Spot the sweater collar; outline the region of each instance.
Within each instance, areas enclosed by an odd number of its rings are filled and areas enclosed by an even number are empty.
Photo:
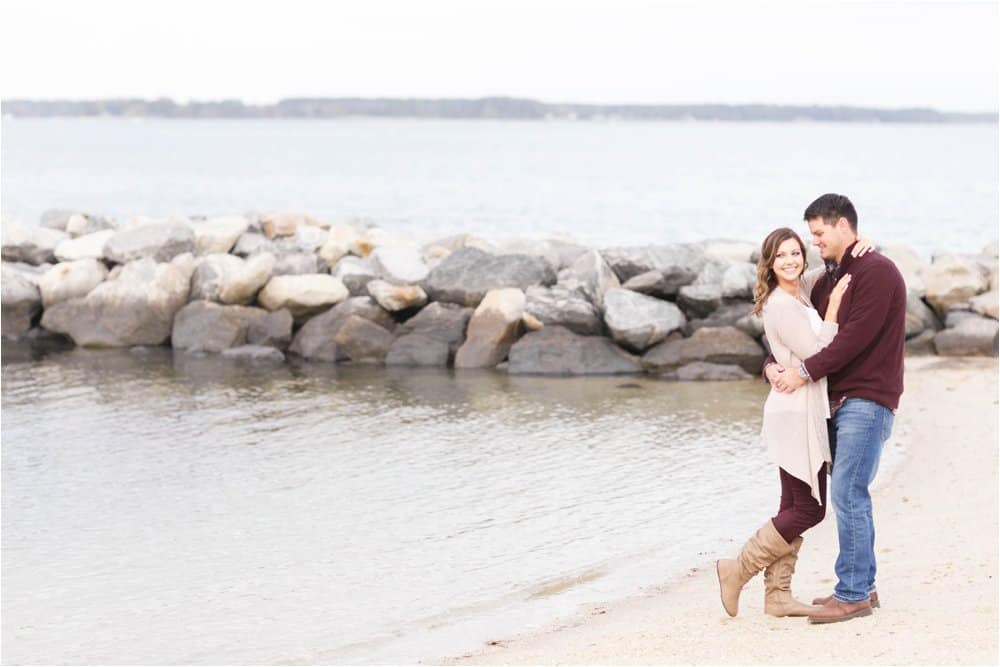
[[[825,267],[828,276],[838,278],[845,274],[856,259],[852,254],[853,250],[858,241],[855,241],[846,248],[843,256],[839,265],[834,260],[825,260]]]

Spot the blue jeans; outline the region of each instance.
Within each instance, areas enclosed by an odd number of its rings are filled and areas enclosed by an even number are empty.
[[[838,580],[833,596],[844,602],[857,602],[866,600],[875,589],[876,562],[874,548],[875,535],[869,487],[877,472],[883,445],[891,433],[894,416],[891,410],[874,402],[863,399],[847,399],[828,423],[832,458],[831,500],[836,517],[840,550],[834,567]]]

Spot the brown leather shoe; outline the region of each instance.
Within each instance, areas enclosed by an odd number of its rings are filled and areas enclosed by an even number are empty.
[[[825,597],[812,599],[812,604],[817,605],[824,606],[834,599],[832,594]],[[878,593],[876,591],[871,593],[870,598],[870,604],[873,609],[880,608]]]
[[[833,598],[827,605],[818,608],[819,610],[809,615],[807,620],[811,624],[820,624],[841,622],[854,618],[872,615],[871,603],[867,599],[857,603],[848,603]]]

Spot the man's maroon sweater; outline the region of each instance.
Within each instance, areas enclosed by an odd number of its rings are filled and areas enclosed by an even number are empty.
[[[903,389],[903,364],[907,289],[898,268],[886,256],[873,252],[856,258],[851,256],[852,244],[845,252],[840,264],[829,268],[815,285],[811,294],[811,301],[820,314],[825,313],[832,289],[842,275],[851,274],[851,282],[844,295],[838,314],[839,331],[832,342],[818,353],[804,360],[804,366],[814,381],[827,377],[831,404],[837,406],[846,398],[868,399],[892,410],[897,408]]]

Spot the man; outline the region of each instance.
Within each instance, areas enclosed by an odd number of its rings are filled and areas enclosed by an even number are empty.
[[[874,528],[869,487],[877,471],[883,443],[888,439],[903,386],[903,360],[905,336],[906,286],[899,271],[891,261],[876,252],[853,258],[850,251],[857,240],[857,215],[853,204],[843,195],[825,194],[809,205],[804,214],[814,243],[828,268],[812,290],[811,301],[818,312],[823,313],[834,285],[845,274],[851,274],[851,281],[838,314],[839,332],[830,345],[803,361],[800,367],[785,369],[773,362],[765,368],[766,377],[779,391],[792,392],[808,382],[827,377],[832,416],[828,423],[832,459],[831,495],[838,527],[839,553],[834,569],[838,579],[832,596],[812,601],[821,607],[809,616],[809,623],[829,623],[872,614],[872,605],[878,606],[875,582]]]

